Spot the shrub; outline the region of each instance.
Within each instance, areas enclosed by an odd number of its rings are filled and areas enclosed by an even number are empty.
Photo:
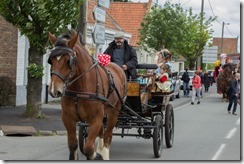
[[[4,76],[0,76],[0,106],[2,106],[7,105],[9,97],[9,95],[15,94],[15,83],[13,83],[10,77]]]

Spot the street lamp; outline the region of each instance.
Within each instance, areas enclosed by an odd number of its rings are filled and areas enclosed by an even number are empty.
[[[222,22],[222,30],[221,43],[221,53],[223,53],[223,45],[224,31],[224,27],[225,23],[227,25],[231,24],[229,23]]]

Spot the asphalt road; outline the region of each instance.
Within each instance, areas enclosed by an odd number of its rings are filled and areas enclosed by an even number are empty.
[[[133,137],[128,137],[122,138],[118,136],[114,136],[110,151],[110,159],[115,161],[126,162],[149,162],[162,160],[164,162],[188,162],[192,161],[197,162],[211,162],[213,160],[229,160],[227,162],[239,161],[242,155],[241,152],[240,113],[240,107],[238,104],[237,116],[228,114],[226,110],[228,103],[222,101],[221,96],[215,93],[210,93],[204,97],[199,105],[190,105],[190,98],[181,98],[170,103],[174,104],[175,127],[173,148],[167,148],[164,141],[164,146],[161,158],[155,158],[153,151],[153,140]],[[53,160],[57,162],[57,160],[68,160],[68,152],[66,136],[52,136],[30,137],[12,137],[0,136],[0,160],[30,160],[35,163],[38,160],[46,161]],[[80,160],[85,160],[84,156],[80,155],[79,154]]]

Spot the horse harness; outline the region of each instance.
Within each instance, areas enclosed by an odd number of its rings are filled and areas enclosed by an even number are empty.
[[[121,98],[121,97],[116,86],[115,85],[114,80],[112,74],[108,69],[103,66],[99,65],[97,60],[92,57],[93,65],[86,70],[81,74],[71,81],[70,80],[72,77],[74,67],[72,66],[76,65],[76,53],[73,49],[66,47],[60,46],[56,46],[52,51],[48,60],[48,64],[52,64],[50,57],[60,56],[61,55],[65,53],[68,53],[70,57],[69,66],[71,70],[70,74],[66,77],[64,77],[58,72],[51,70],[51,76],[52,74],[56,75],[65,82],[63,96],[72,97],[75,104],[76,111],[79,118],[81,120],[78,113],[78,99],[87,100],[99,100],[112,107],[114,107],[114,105],[113,104],[109,102],[108,97],[113,93],[111,92],[115,91],[120,100],[123,105],[125,101],[125,100]],[[95,70],[96,68],[96,93],[86,92],[80,92],[69,90],[68,91],[67,87],[70,86],[76,81],[94,68]],[[109,81],[109,89],[107,95],[108,96],[105,96],[105,92],[103,87],[103,95],[99,94],[99,90],[98,73],[101,77],[98,67],[98,66],[102,66],[101,67],[106,73],[108,77]]]

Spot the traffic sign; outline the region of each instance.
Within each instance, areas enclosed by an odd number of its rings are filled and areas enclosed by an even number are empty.
[[[110,0],[99,0],[98,3],[100,6],[107,8],[109,8],[110,2]]]
[[[96,44],[104,44],[105,42],[105,27],[104,25],[96,24],[95,25],[93,33],[93,39]]]
[[[213,46],[211,47],[205,47],[204,50],[202,58],[202,63],[215,63],[216,59],[217,61],[218,46]]]
[[[204,51],[203,49],[204,53],[203,51],[203,56],[206,55],[217,55],[218,51],[218,46],[213,46],[211,47],[204,47]]]
[[[105,23],[106,15],[106,11],[96,6],[95,5],[93,12],[94,19],[101,22]]]

